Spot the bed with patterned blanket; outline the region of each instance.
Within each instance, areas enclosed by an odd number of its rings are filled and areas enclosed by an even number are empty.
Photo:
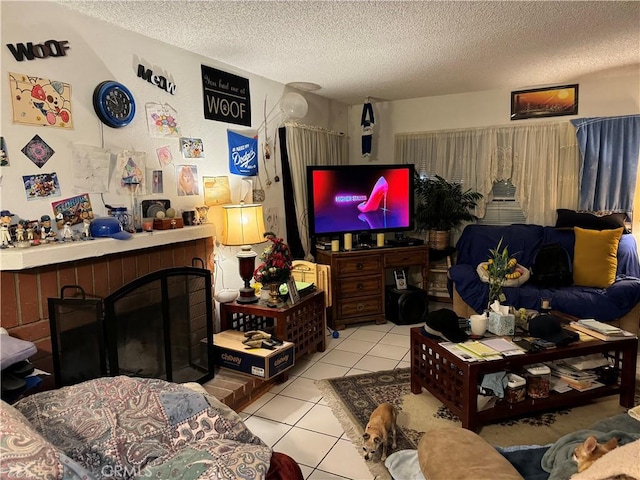
[[[300,469],[290,457],[275,453],[257,437],[250,432],[236,413],[210,395],[198,384],[177,384],[160,380],[119,376],[91,380],[77,385],[40,393],[24,398],[12,406],[3,401],[0,410],[0,478],[5,479],[32,479],[63,478],[94,479],[109,478],[258,479],[302,479]]]

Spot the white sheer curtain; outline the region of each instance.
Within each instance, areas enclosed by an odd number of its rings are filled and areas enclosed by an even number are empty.
[[[492,187],[497,180],[510,180],[516,187],[516,197],[529,224],[555,225],[556,208],[576,209],[578,202],[578,187],[579,157],[574,127],[568,122],[527,124],[516,126],[496,126],[480,128],[397,134],[395,138],[395,158],[397,163],[414,163],[420,174],[439,175],[450,181],[456,181],[483,194],[484,198],[478,204],[476,215],[484,218],[487,203],[492,200]]]
[[[313,165],[342,165],[348,163],[348,148],[347,137],[343,134],[316,127],[287,122],[285,126],[286,132],[286,143],[292,179],[296,217],[300,237],[305,254],[305,259],[311,260],[310,249],[310,241],[308,233],[307,202],[307,188],[306,167]]]

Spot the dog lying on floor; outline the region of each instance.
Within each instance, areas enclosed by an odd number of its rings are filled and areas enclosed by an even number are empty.
[[[393,406],[388,403],[382,403],[373,411],[367,424],[363,436],[364,443],[363,448],[365,460],[369,460],[382,447],[381,461],[385,461],[387,457],[387,445],[390,433],[392,436],[392,447],[394,450],[397,446],[396,441],[396,422],[397,414]]]

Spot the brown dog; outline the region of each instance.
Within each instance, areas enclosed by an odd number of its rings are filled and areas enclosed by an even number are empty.
[[[388,403],[383,403],[376,408],[372,413],[363,435],[364,444],[363,447],[365,461],[371,459],[382,444],[382,451],[381,460],[384,461],[387,457],[387,445],[389,433],[391,433],[393,438],[392,448],[396,449],[396,419],[397,415],[393,406]]]
[[[574,451],[573,457],[578,465],[578,472],[581,472],[588,468],[593,462],[618,446],[617,440],[615,437],[610,439],[607,443],[599,445],[595,436],[589,436],[584,442],[584,443],[577,446]]]

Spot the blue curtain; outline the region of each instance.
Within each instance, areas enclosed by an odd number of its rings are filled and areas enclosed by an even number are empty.
[[[640,115],[629,115],[629,116],[575,119],[570,121],[576,129],[578,144],[583,159],[580,175],[580,195],[579,206],[580,210],[601,211],[632,212],[640,144]]]

